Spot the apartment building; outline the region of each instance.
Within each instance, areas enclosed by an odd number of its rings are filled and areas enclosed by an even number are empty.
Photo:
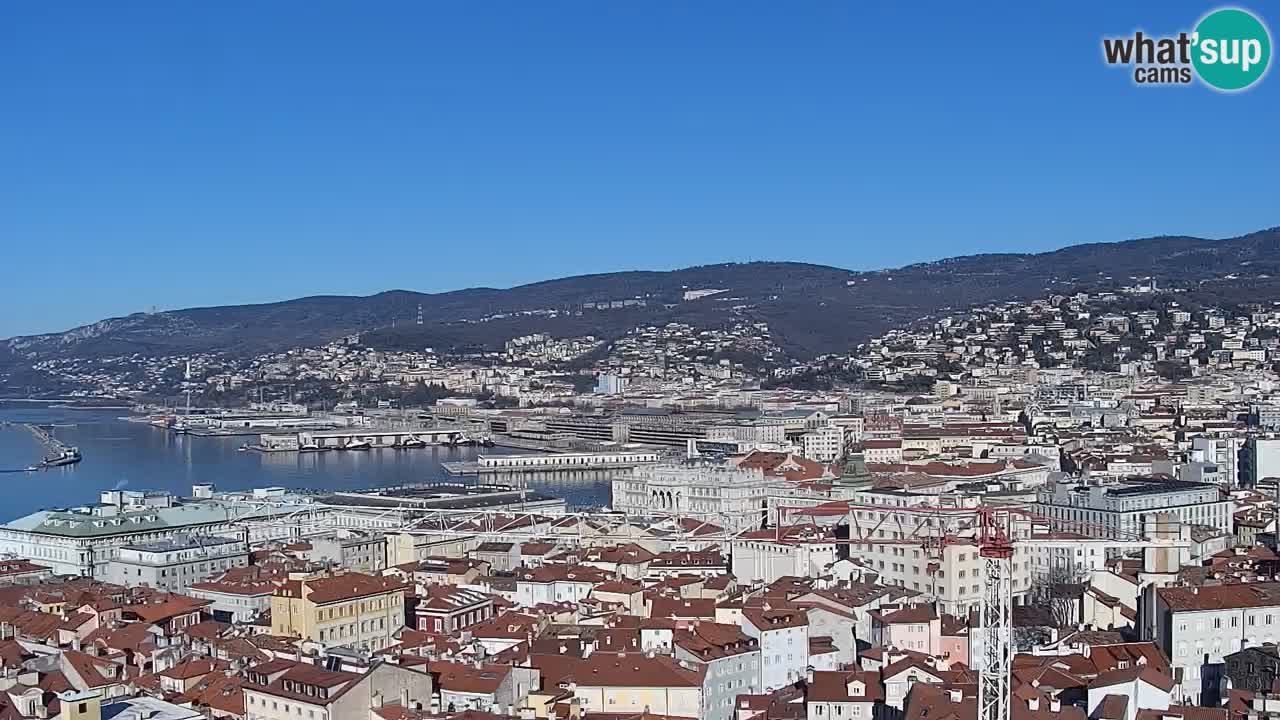
[[[757,685],[759,691],[767,693],[805,678],[809,660],[809,622],[805,610],[796,608],[775,608],[765,605],[760,607],[750,607],[742,609],[741,626],[745,634],[758,640],[761,656],[759,681]]]
[[[369,716],[371,707],[380,707],[385,703],[402,703],[408,707],[430,707],[433,693],[432,679],[428,674],[390,663],[378,663],[362,674],[350,672],[327,670],[311,664],[276,658],[246,670],[243,688],[245,719],[251,720],[335,720]]]
[[[1039,492],[1034,511],[1054,521],[1058,529],[1089,528],[1089,534],[1097,537],[1100,533],[1111,539],[1124,539],[1140,535],[1148,518],[1163,513],[1178,523],[1208,526],[1225,533],[1231,533],[1234,503],[1214,484],[1144,477],[1126,479],[1122,481],[1094,481],[1086,483],[1073,480],[1048,484]]]
[[[704,702],[705,667],[663,655],[621,652],[595,652],[574,666],[573,678],[577,684],[570,685],[572,694],[581,704],[584,714],[603,713],[630,715],[649,713],[659,716],[698,718],[705,717],[709,709]]]
[[[1181,671],[1182,683],[1174,692],[1185,700],[1216,705],[1226,657],[1242,649],[1276,642],[1280,637],[1280,583],[1240,583],[1228,585],[1159,588],[1155,592],[1154,619],[1155,641],[1169,659],[1176,675]]]
[[[272,634],[299,637],[329,646],[343,646],[375,651],[393,644],[395,635],[405,624],[405,586],[392,579],[351,572],[337,574],[324,574],[292,578],[273,593],[271,601]]]
[[[816,462],[833,462],[843,457],[845,445],[845,435],[842,428],[831,426],[827,426],[807,432],[802,437],[802,452],[805,457]]]
[[[102,578],[107,582],[128,586],[144,586],[174,592],[184,592],[191,586],[233,568],[248,566],[249,552],[246,544],[241,539],[213,536],[188,535],[144,544],[126,545],[120,548],[116,558],[107,563]]]
[[[454,635],[465,628],[492,618],[495,612],[492,596],[477,591],[448,585],[427,585],[419,591],[414,613],[418,630]]]
[[[758,639],[745,634],[739,626],[710,622],[701,622],[691,627],[675,630],[673,642],[674,658],[705,668],[704,699],[704,720],[730,720],[734,715],[734,703],[738,695],[755,693],[760,679],[761,652]]]

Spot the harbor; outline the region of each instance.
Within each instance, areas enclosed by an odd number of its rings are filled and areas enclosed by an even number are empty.
[[[190,492],[192,484],[211,483],[224,490],[272,487],[338,492],[370,488],[445,482],[475,484],[475,478],[447,474],[442,463],[474,461],[481,454],[496,456],[523,452],[500,447],[433,445],[414,449],[396,450],[300,452],[255,452],[238,450],[248,438],[191,436],[120,419],[119,410],[93,411],[24,407],[0,409],[0,420],[12,423],[0,431],[0,468],[16,470],[0,481],[0,507],[10,519],[42,508],[74,506],[104,490],[140,488],[166,490],[180,495]],[[610,503],[608,478],[539,472],[520,486],[563,497],[570,507],[596,507]],[[24,473],[27,467],[42,460],[45,450],[23,423],[51,428],[61,442],[78,447],[86,460],[75,465],[46,469],[37,475]]]

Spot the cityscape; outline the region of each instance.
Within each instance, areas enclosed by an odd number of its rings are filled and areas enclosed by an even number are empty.
[[[0,720],[1280,720],[1280,229],[1275,222],[1276,81],[1265,82],[1272,36],[1257,13],[1183,2],[907,7],[888,3],[547,3],[203,6],[74,3],[73,13],[13,7],[4,50],[0,235],[9,272],[0,288]]]

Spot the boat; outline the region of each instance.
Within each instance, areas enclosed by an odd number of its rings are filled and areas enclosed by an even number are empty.
[[[426,447],[427,445],[426,441],[411,435],[400,444],[400,447],[405,448],[417,448]]]
[[[46,457],[42,464],[45,467],[57,467],[75,464],[80,462],[82,457],[77,447],[67,447],[58,455]]]
[[[311,443],[305,443],[300,445],[297,452],[304,452],[308,453],[313,452],[324,452],[333,449],[329,447],[322,447],[313,442]]]
[[[248,445],[247,444],[243,444],[237,448],[237,452],[245,452],[249,450],[250,449]]]
[[[363,439],[352,439],[340,449],[347,450],[370,450],[372,447],[371,443],[367,440]]]

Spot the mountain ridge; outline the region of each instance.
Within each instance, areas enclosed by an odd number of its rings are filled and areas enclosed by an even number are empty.
[[[1244,268],[1257,279],[1280,274],[1280,226],[1221,240],[1175,235],[1073,245],[1039,253],[991,253],[957,256],[895,268],[859,271],[807,262],[771,261],[709,264],[671,270],[631,270],[547,279],[506,288],[478,287],[432,293],[395,288],[364,296],[323,294],[265,303],[198,307],[109,318],[60,332],[13,337],[0,342],[0,366],[62,356],[103,357],[120,354],[259,353],[317,344],[357,333],[376,346],[398,348],[431,346],[459,351],[499,349],[508,338],[539,331],[558,335],[591,334],[610,339],[642,324],[685,322],[702,327],[742,321],[767,323],[784,350],[798,358],[843,351],[888,328],[944,309],[1037,295],[1053,290],[1122,284],[1131,277],[1153,276],[1166,283],[1193,283],[1217,279]],[[685,301],[684,290],[721,289],[721,294]],[[423,324],[417,324],[417,306],[422,305]]]

